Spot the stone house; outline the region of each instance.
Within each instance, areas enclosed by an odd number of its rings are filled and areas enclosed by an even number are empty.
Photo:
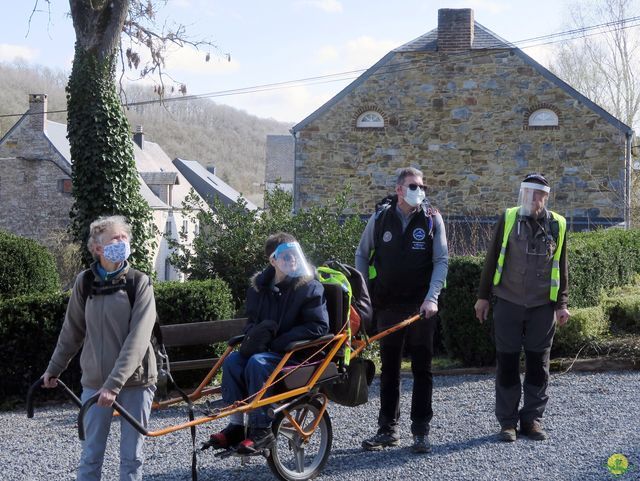
[[[519,49],[475,21],[471,9],[440,9],[437,28],[391,51],[325,104],[291,129],[295,139],[295,173],[294,196],[296,209],[330,201],[347,181],[353,186],[353,198],[358,214],[369,214],[377,201],[394,189],[396,169],[411,165],[424,171],[431,202],[440,209],[448,222],[492,222],[501,210],[516,203],[520,180],[530,171],[543,172],[551,182],[550,208],[566,216],[573,230],[618,224],[629,219],[630,170],[632,129],[571,87]]]
[[[44,242],[53,234],[66,229],[70,222],[69,213],[73,203],[71,175],[72,163],[66,129],[66,125],[47,120],[47,96],[43,94],[30,94],[29,99],[29,109],[0,140],[0,228],[21,236]],[[158,144],[144,140],[143,130],[139,126],[133,136],[135,161],[140,177],[141,194],[151,207],[155,224],[158,229],[157,246],[153,261],[159,280],[179,280],[184,276],[172,267],[167,259],[171,251],[163,234],[177,240],[182,229],[187,233],[187,241],[191,242],[199,227],[182,212],[182,203],[192,188]]]

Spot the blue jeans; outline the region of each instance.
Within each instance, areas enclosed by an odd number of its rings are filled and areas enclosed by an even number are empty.
[[[99,481],[101,477],[101,472],[108,435],[110,430],[113,412],[113,408],[107,408],[94,405],[87,411],[84,419],[85,423],[85,440],[82,444],[82,451],[77,474],[77,481]],[[143,446],[144,436],[139,433],[126,421],[121,418],[120,465],[120,481],[138,481],[142,480]],[[137,387],[123,388],[118,395],[116,400],[141,424],[147,427],[155,390],[155,386]],[[83,388],[81,399],[83,403],[99,391],[89,388]]]
[[[244,399],[260,390],[284,355],[270,352],[256,354],[247,359],[237,351],[231,353],[225,360],[223,364],[223,374],[221,387],[223,400],[229,404]],[[266,428],[271,426],[272,420],[267,413],[267,407],[252,410],[249,414],[249,427],[258,428]],[[239,417],[231,417],[231,423],[240,424]],[[270,394],[271,389],[265,393],[264,398]]]

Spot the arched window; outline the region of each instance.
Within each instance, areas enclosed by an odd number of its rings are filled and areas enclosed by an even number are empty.
[[[356,125],[357,128],[384,128],[384,120],[383,116],[379,113],[374,111],[366,111],[357,118]]]
[[[531,113],[528,119],[528,125],[531,127],[557,127],[559,123],[558,115],[550,109],[545,108],[541,108]]]

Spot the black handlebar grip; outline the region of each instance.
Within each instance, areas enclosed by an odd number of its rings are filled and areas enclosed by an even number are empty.
[[[43,387],[43,382],[44,376],[41,376],[36,382],[32,384],[28,391],[26,400],[27,406],[27,414],[28,418],[34,418],[34,413],[33,400],[36,389]],[[77,407],[82,407],[82,403],[80,399],[59,379],[57,381],[59,388],[63,389]]]
[[[84,424],[84,420],[85,414],[91,406],[97,402],[100,394],[96,393],[85,402],[81,407],[78,417],[78,434],[81,441],[85,441]],[[115,400],[112,407],[120,414],[120,416],[132,425],[137,431],[143,435],[148,435],[148,430],[143,426],[127,411]]]

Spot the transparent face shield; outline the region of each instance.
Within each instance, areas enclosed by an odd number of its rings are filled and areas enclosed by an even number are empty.
[[[519,215],[524,216],[538,216],[547,206],[547,202],[549,195],[550,187],[541,184],[530,182],[522,182],[520,187],[518,203],[520,207]]]
[[[288,276],[293,278],[302,277],[307,277],[312,276],[312,270],[303,253],[300,246],[297,242],[287,242],[279,245],[271,255],[271,256],[275,261],[277,270],[278,269]]]

